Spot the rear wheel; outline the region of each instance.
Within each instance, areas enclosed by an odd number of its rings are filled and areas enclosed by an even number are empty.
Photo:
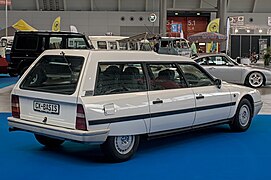
[[[252,119],[252,107],[250,102],[246,99],[242,99],[239,104],[235,115],[234,118],[233,122],[230,124],[230,128],[234,131],[242,132],[247,130],[250,126]]]
[[[128,135],[124,136],[112,136],[108,137],[106,141],[101,145],[101,148],[105,155],[111,160],[117,162],[121,162],[129,160],[134,154],[136,151],[138,147],[139,143],[139,139],[140,139],[138,135]]]
[[[41,135],[37,134],[35,134],[35,137],[38,142],[43,145],[47,147],[54,148],[58,147],[65,142],[64,141],[64,140],[57,139]]]
[[[245,84],[249,86],[254,88],[258,88],[262,86],[264,83],[264,75],[262,73],[258,72],[253,72],[249,74],[246,79],[246,83]]]

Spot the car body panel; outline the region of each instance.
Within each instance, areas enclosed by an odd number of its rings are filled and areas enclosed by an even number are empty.
[[[239,64],[234,61],[228,56],[225,54],[210,54],[206,55],[203,55],[194,59],[197,62],[201,65],[211,74],[216,77],[228,82],[233,83],[240,84],[244,85],[249,74],[253,72],[259,72],[263,74],[264,76],[265,81],[264,85],[268,85],[271,84],[271,71],[270,69],[256,66],[254,66]],[[224,58],[230,63],[228,64],[224,64],[216,65],[209,63],[205,63],[202,61],[206,61],[206,58],[216,58],[214,57],[218,58],[219,57]]]
[[[135,92],[95,95],[95,84],[100,71],[97,65],[103,62],[126,62],[128,63],[139,62],[143,64],[147,62],[173,62],[187,64],[192,64],[201,69],[201,67],[188,58],[178,56],[162,55],[152,52],[114,51],[106,51],[106,52],[87,50],[50,50],[42,53],[19,80],[10,94],[18,96],[20,104],[20,118],[9,117],[9,126],[13,128],[17,128],[35,133],[53,137],[75,141],[84,142],[103,143],[108,136],[133,135],[159,133],[165,131],[187,128],[190,129],[197,125],[210,124],[216,121],[225,122],[225,118],[229,122],[234,115],[240,100],[246,96],[250,99],[254,110],[254,116],[258,113],[262,103],[259,91],[246,87],[224,83],[220,87],[214,84],[197,87],[191,87],[161,90],[147,90]],[[42,58],[48,56],[60,56],[83,57],[84,59],[77,85],[73,93],[69,94],[46,92],[36,89],[28,89],[22,88],[22,84],[31,74]],[[60,105],[60,113],[57,115],[33,110],[33,104],[36,99],[43,102]],[[76,130],[75,120],[78,115],[76,108],[78,104],[83,106],[87,125],[87,130]],[[214,82],[214,79],[203,70],[210,81]],[[160,99],[164,103],[153,103]],[[201,94],[205,98],[196,98]],[[146,82],[150,83],[150,79]],[[79,113],[79,117],[83,116]]]

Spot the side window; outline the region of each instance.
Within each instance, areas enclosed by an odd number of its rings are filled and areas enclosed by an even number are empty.
[[[177,67],[172,63],[164,63],[162,64],[148,64],[147,67],[149,75],[151,79],[150,83],[151,87],[150,86],[151,90],[156,90],[173,89],[182,88],[187,87],[187,86],[181,72],[179,72]]]
[[[137,44],[136,42],[129,42],[129,49],[132,50],[137,50],[138,49]]]
[[[224,60],[226,59],[224,59],[220,56],[213,56],[212,58],[211,56],[211,60],[217,65],[221,65],[220,66],[222,65],[226,65],[227,62]]]
[[[169,46],[169,42],[167,41],[161,41],[161,47],[168,47]]]
[[[68,39],[68,47],[66,48],[73,49],[86,49],[88,48],[86,44],[86,42],[84,38],[79,38],[71,37],[69,38]]]
[[[192,87],[207,86],[214,85],[214,83],[212,79],[203,71],[194,65],[190,64],[179,64],[180,67],[183,72],[185,78],[189,84],[190,87]]]
[[[49,40],[49,49],[62,49],[62,43],[63,45],[62,38],[63,37],[50,37]]]
[[[119,50],[128,50],[128,44],[125,42],[119,42]]]
[[[19,35],[16,41],[15,49],[20,50],[36,50],[38,46],[38,36],[29,36]]]
[[[117,50],[117,42],[115,41],[109,41],[108,44],[109,45],[109,49],[113,50]]]
[[[197,59],[196,62],[201,65],[207,65],[208,63],[208,58],[206,57],[202,57],[204,58]]]
[[[95,95],[117,94],[122,93],[136,92],[145,91],[147,90],[147,87],[145,75],[144,75],[141,63],[100,63],[98,66],[98,71],[96,81]]]
[[[98,50],[99,49],[107,49],[107,46],[106,41],[97,41]]]

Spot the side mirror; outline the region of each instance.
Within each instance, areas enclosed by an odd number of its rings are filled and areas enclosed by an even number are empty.
[[[220,89],[222,85],[222,80],[220,79],[215,79],[215,85],[216,85],[218,89]]]

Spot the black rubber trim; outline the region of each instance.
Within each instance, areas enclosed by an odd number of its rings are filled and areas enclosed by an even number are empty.
[[[235,102],[231,102],[229,103],[219,104],[207,106],[192,108],[185,109],[179,110],[169,111],[154,113],[150,114],[146,114],[130,116],[114,118],[105,119],[97,120],[89,120],[88,123],[90,125],[97,125],[101,124],[114,123],[130,121],[143,119],[150,118],[161,117],[171,115],[181,114],[188,113],[196,111],[202,111],[207,110],[220,108],[224,107],[233,106],[237,103]]]

